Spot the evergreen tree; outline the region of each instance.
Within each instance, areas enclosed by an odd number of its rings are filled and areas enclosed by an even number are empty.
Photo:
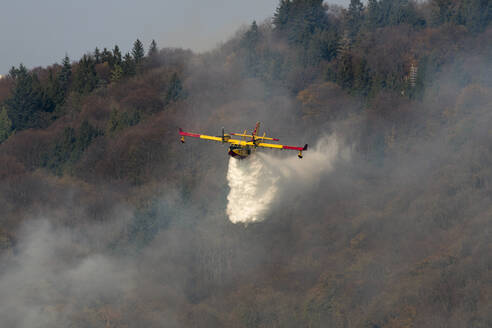
[[[123,70],[121,66],[116,64],[111,72],[111,82],[114,83],[118,82],[123,76]]]
[[[70,158],[72,162],[76,161],[80,158],[82,154],[88,147],[96,137],[100,135],[100,132],[95,128],[86,120],[84,120],[81,125],[79,129],[78,134],[74,141],[73,151],[72,152]]]
[[[367,26],[371,29],[373,29],[381,25],[381,17],[380,6],[378,0],[368,0],[367,9],[367,20],[366,18]]]
[[[126,112],[126,111],[119,113],[114,107],[110,114],[110,118],[106,128],[106,132],[108,135],[112,135],[128,127],[133,126],[139,123],[141,119],[141,116],[139,111]]]
[[[75,88],[79,93],[84,94],[89,93],[97,87],[98,83],[98,79],[97,74],[95,68],[95,62],[91,56],[84,55],[79,62],[77,71],[75,75],[74,82]]]
[[[244,35],[242,39],[242,45],[248,50],[255,50],[256,47],[258,43],[260,35],[256,21],[255,22],[254,20],[249,29]]]
[[[101,61],[102,63],[106,62],[112,65],[113,60],[113,56],[111,52],[106,48],[104,48],[101,54]]]
[[[56,80],[53,76],[52,69],[49,73],[49,78],[47,83],[41,84],[37,75],[37,74],[32,73],[33,84],[33,88],[38,96],[39,98],[39,111],[49,112],[53,112],[56,106],[55,101],[55,94],[58,82]]]
[[[316,66],[323,60],[329,61],[336,56],[339,43],[339,37],[335,30],[331,29],[329,30],[317,30],[313,35],[309,43],[308,47],[304,53],[303,64],[311,66]]]
[[[61,175],[63,174],[63,167],[70,159],[74,150],[76,141],[75,130],[71,127],[66,127],[61,135],[57,139],[57,141],[53,149],[52,154],[49,158],[48,162],[46,165],[54,174]]]
[[[137,66],[143,61],[144,55],[144,48],[142,43],[138,38],[134,43],[132,50],[132,54],[134,61]]]
[[[257,52],[257,46],[259,41],[260,35],[256,21],[253,21],[250,28],[244,35],[241,41],[241,45],[245,51],[245,62],[246,66],[245,68],[248,75],[253,76],[257,76],[259,72],[259,60]]]
[[[129,53],[126,53],[123,60],[122,65],[123,75],[126,76],[130,76],[135,75],[136,71],[135,63],[132,57]]]
[[[158,53],[158,48],[156,43],[153,39],[150,45],[148,53],[148,57],[153,57],[157,55]]]
[[[183,95],[183,90],[181,81],[178,76],[175,72],[172,76],[168,90],[166,96],[165,101],[166,105],[168,103],[175,102],[182,98],[184,94]]]
[[[291,13],[291,11],[292,5],[291,0],[281,0],[279,5],[276,10],[274,14],[273,23],[276,31],[284,31],[287,27]]]
[[[290,43],[303,45],[306,48],[309,44],[310,39],[317,30],[326,30],[329,26],[328,18],[323,7],[323,0],[281,0],[273,19],[275,30],[281,35],[287,38]]]
[[[59,106],[63,104],[67,95],[69,91],[70,84],[72,72],[72,69],[68,55],[66,55],[62,61],[62,67],[54,80],[53,85],[53,99],[55,106]]]
[[[62,68],[58,76],[61,86],[64,90],[68,90],[72,72],[72,67],[68,55],[65,55],[65,56],[62,62]]]
[[[32,75],[27,71],[26,67],[21,64],[18,69],[14,67],[11,69],[9,74],[14,81],[14,85],[11,97],[5,101],[8,111],[8,115],[11,120],[13,129],[17,130],[21,130],[38,126],[39,122],[40,96],[35,88],[34,88]]]
[[[10,136],[12,129],[12,123],[8,116],[7,108],[3,105],[0,109],[0,143],[1,143],[6,140]]]
[[[120,50],[118,46],[119,45],[115,45],[113,51],[113,66],[119,65],[119,67],[122,63],[122,55]]]
[[[114,132],[117,131],[119,124],[119,114],[118,112],[114,107],[111,111],[109,120],[108,121],[106,129],[106,134],[110,135]]]
[[[362,16],[364,8],[362,2],[359,0],[351,0],[346,16],[347,29],[351,40],[355,39],[356,36],[361,26],[363,18]]]
[[[485,29],[492,19],[492,1],[488,0],[462,0],[461,5],[459,9],[459,16],[462,24],[466,26],[469,31],[476,33],[483,31]]]
[[[101,55],[100,50],[96,46],[94,53],[94,57],[96,64],[99,64],[101,61]]]

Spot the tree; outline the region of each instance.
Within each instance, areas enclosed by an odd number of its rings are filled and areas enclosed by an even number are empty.
[[[366,17],[367,26],[371,29],[373,29],[381,25],[381,17],[380,6],[378,0],[368,0],[367,9],[367,19]]]
[[[4,106],[2,106],[0,112],[0,143],[1,143],[6,140],[10,136],[12,128],[12,123],[8,116],[7,108]]]
[[[292,6],[291,0],[281,0],[279,5],[276,10],[274,14],[273,23],[275,27],[275,30],[280,31],[282,31],[286,29],[289,21],[290,13]]]
[[[377,8],[378,12],[377,18],[379,22],[379,26],[390,26],[402,24],[406,23],[411,24],[416,24],[418,21],[416,15],[415,9],[412,2],[411,4],[408,0],[382,0],[378,2]],[[372,4],[370,5],[374,8]]]
[[[148,52],[148,57],[145,63],[145,67],[148,69],[158,67],[159,65],[159,58],[158,53],[159,51],[156,43],[155,40],[152,40]]]
[[[138,38],[134,43],[133,45],[132,52],[133,59],[136,65],[138,66],[143,60],[145,54],[144,53],[144,48],[142,43]]]
[[[74,150],[76,141],[75,130],[71,127],[66,127],[61,135],[58,136],[56,143],[53,148],[51,156],[49,156],[46,166],[54,173],[58,175],[62,175],[63,171],[63,167],[70,159]]]
[[[12,92],[12,96],[5,102],[7,107],[8,115],[11,120],[13,129],[20,130],[35,127],[39,124],[39,122],[40,96],[34,86],[32,75],[28,72],[25,66],[21,64],[18,69],[14,67],[11,69],[9,74],[14,81],[14,86]]]
[[[113,56],[111,52],[106,48],[104,48],[101,54],[101,61],[102,63],[107,62],[111,65],[113,61]]]
[[[347,29],[349,34],[350,39],[354,40],[361,26],[363,18],[363,12],[364,8],[362,2],[359,0],[351,0],[346,16]]]
[[[100,51],[98,47],[96,47],[94,52],[94,56],[96,64],[99,64],[101,60],[101,55]]]
[[[75,76],[74,80],[75,88],[79,93],[84,94],[89,93],[97,87],[98,83],[98,79],[95,67],[95,62],[92,57],[88,55],[84,55],[79,62],[77,70]]]
[[[318,30],[326,30],[329,26],[328,18],[323,5],[323,0],[281,0],[273,19],[274,26],[274,30],[286,38],[290,43],[303,45],[306,48],[309,44],[311,36]]]
[[[123,74],[123,70],[121,66],[117,65],[115,65],[113,70],[111,72],[111,82],[113,83],[117,82],[122,79]]]
[[[246,67],[245,67],[247,74],[253,76],[257,76],[259,69],[259,61],[257,51],[257,47],[259,40],[260,36],[256,22],[257,21],[253,21],[250,28],[244,35],[241,41],[241,45],[245,51],[245,61]]]
[[[68,90],[72,72],[72,67],[68,55],[65,55],[65,56],[62,62],[62,68],[58,76],[59,81],[61,86],[65,91]]]
[[[177,101],[183,97],[183,90],[181,81],[178,76],[175,72],[172,76],[168,90],[166,95],[165,102],[166,104]]]
[[[331,29],[329,30],[319,30],[314,33],[305,52],[304,64],[316,66],[323,60],[329,61],[335,57],[336,55],[339,43],[339,37],[335,30]]]
[[[107,125],[106,129],[106,133],[109,135],[116,133],[128,127],[133,126],[139,123],[141,119],[140,112],[135,110],[131,112],[125,112],[127,111],[119,112],[117,109],[113,108],[110,114],[110,118]]]
[[[135,75],[136,67],[135,68],[135,63],[132,57],[129,53],[126,53],[123,60],[122,65],[123,75],[126,76],[130,76]]]
[[[78,160],[82,154],[88,147],[96,137],[100,135],[100,132],[95,128],[85,119],[80,126],[76,140],[74,142],[74,148],[72,153],[70,157],[73,163]]]
[[[485,0],[463,0],[459,9],[459,16],[462,24],[464,24],[471,32],[476,33],[483,31],[492,19],[492,2]]]
[[[115,45],[113,51],[113,66],[120,65],[121,65],[122,61],[122,55],[120,50],[118,46],[119,45]]]
[[[69,91],[70,85],[71,80],[72,70],[71,64],[68,55],[66,55],[62,61],[62,67],[53,82],[52,87],[52,98],[55,105],[55,111],[57,106],[61,106],[65,101],[67,95]]]
[[[431,21],[433,25],[437,26],[451,21],[457,18],[457,8],[452,0],[431,0],[430,5],[431,3]]]
[[[153,39],[150,45],[148,53],[148,57],[153,57],[157,55],[158,53],[158,48],[156,43]]]

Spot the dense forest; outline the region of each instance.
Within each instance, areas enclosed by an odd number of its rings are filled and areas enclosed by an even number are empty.
[[[347,8],[316,0],[281,0],[270,20],[242,27],[230,40],[201,55],[185,49],[161,48],[153,41],[149,46],[136,39],[131,52],[122,54],[118,45],[92,51],[76,61],[66,56],[59,63],[40,68],[13,67],[0,82],[0,324],[5,327],[411,327],[492,327],[492,2],[488,0],[352,0]],[[196,140],[180,145],[177,128],[216,135],[223,125],[230,132],[252,127],[259,120],[269,134],[291,144],[308,142],[314,148],[294,164],[307,173],[287,179],[264,221],[247,225],[230,223],[226,214],[228,157],[225,147]],[[322,150],[321,139],[336,139],[339,151],[326,163],[313,161],[313,154]],[[268,156],[281,159],[274,169],[297,154],[268,152]],[[315,166],[331,166],[324,172]]]

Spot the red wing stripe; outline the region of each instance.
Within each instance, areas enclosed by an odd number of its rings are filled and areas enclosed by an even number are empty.
[[[180,133],[179,131],[180,135],[184,136],[195,137],[199,138],[200,136],[200,134],[189,133],[187,132],[180,131]]]
[[[301,147],[295,147],[287,146],[283,145],[282,148],[282,149],[297,150],[301,151],[304,149]]]
[[[273,141],[280,141],[280,140],[276,138],[272,138]]]

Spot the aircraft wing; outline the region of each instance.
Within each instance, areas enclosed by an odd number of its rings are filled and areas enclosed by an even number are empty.
[[[260,147],[273,148],[277,149],[281,149],[294,150],[303,151],[307,150],[308,146],[307,144],[303,147],[297,147],[282,145],[278,144],[260,143],[256,146]]]
[[[184,132],[180,127],[179,132],[179,134],[183,137],[185,136],[190,137],[194,137],[202,139],[217,141],[222,142],[222,138],[220,137],[211,136],[199,134]]]
[[[216,141],[221,142],[225,142],[233,144],[242,145],[255,145],[251,142],[241,140],[231,139],[229,135],[227,135],[223,138],[219,136],[219,137],[193,133],[185,132],[180,128],[179,133],[184,139],[185,135],[187,137],[194,137],[202,139]],[[183,143],[183,138],[182,141]]]

